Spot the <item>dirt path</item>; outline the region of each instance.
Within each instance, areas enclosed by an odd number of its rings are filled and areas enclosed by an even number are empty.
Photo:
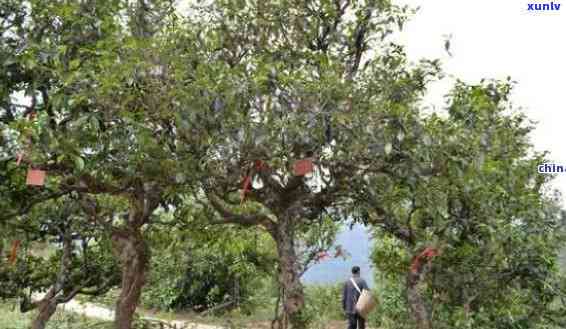
[[[59,309],[63,311],[79,314],[87,317],[104,321],[114,321],[114,311],[102,306],[93,303],[85,302],[80,302],[76,300],[72,300],[67,303],[59,305]],[[167,325],[167,329],[229,329],[225,327],[214,325],[201,324],[183,320],[172,320],[151,316],[142,316],[142,319],[154,322],[159,322]],[[341,329],[345,327],[345,321],[331,321],[325,325],[325,329]],[[267,322],[263,323],[253,323],[253,327],[256,329],[270,329],[270,323]],[[34,301],[42,298],[43,294],[37,294],[33,296]]]
[[[114,321],[114,311],[97,305],[92,303],[85,302],[81,302],[74,300],[72,300],[67,303],[59,305],[59,309],[63,311],[70,312],[105,321]],[[219,326],[208,325],[188,322],[189,321],[175,320],[168,320],[155,317],[145,316],[141,317],[145,320],[159,322],[167,325],[171,328],[178,329],[227,329]],[[43,297],[41,294],[33,295],[33,299],[37,300]]]

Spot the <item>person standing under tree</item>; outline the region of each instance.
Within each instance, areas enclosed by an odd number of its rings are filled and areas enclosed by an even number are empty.
[[[365,329],[365,319],[359,315],[356,311],[355,307],[363,289],[369,290],[368,286],[365,280],[360,277],[360,269],[357,265],[352,268],[352,278],[345,282],[343,290],[342,301],[343,309],[348,319],[348,329]]]

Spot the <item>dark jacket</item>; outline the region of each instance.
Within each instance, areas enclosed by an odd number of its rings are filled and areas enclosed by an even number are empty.
[[[342,297],[342,304],[344,312],[348,314],[355,314],[355,306],[360,296],[360,294],[357,290],[353,284],[349,279],[344,285]],[[368,286],[365,280],[358,276],[353,276],[354,279],[360,290],[364,289],[369,290]]]

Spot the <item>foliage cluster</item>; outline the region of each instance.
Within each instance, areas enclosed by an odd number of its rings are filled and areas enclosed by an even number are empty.
[[[153,231],[149,237],[154,247],[151,265],[152,269],[142,301],[146,306],[166,310],[189,310],[201,311],[228,303],[227,307],[219,310],[224,311],[240,307],[246,312],[253,312],[254,308],[252,297],[256,291],[261,290],[265,279],[274,275],[276,260],[271,241],[261,231],[239,230],[225,230],[219,227],[209,227],[205,229],[193,232],[189,235],[186,231],[166,229]]]

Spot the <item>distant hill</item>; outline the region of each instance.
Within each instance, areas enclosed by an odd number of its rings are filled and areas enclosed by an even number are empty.
[[[303,282],[306,284],[332,284],[346,280],[351,276],[351,268],[355,265],[360,266],[362,275],[371,287],[373,284],[373,273],[369,259],[371,248],[371,239],[365,227],[356,224],[351,231],[348,227],[344,227],[337,237],[336,245],[341,245],[351,255],[347,260],[335,259],[324,261],[311,267],[303,276]]]

